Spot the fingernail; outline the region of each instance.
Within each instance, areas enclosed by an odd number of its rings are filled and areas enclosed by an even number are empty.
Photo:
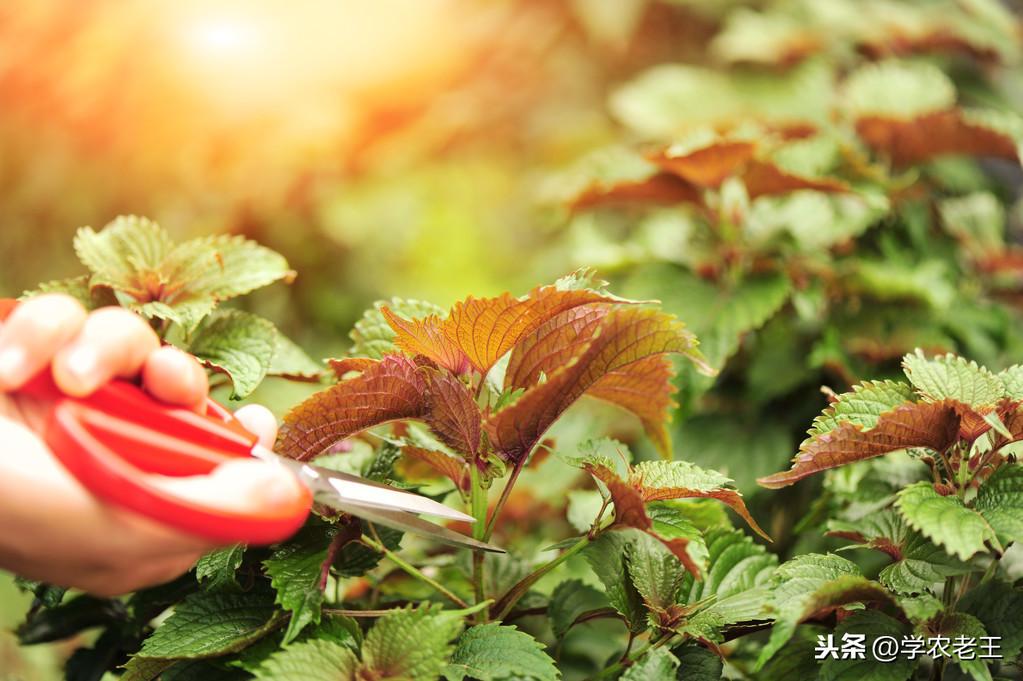
[[[22,347],[14,346],[0,350],[0,383],[10,386],[19,384],[25,377],[24,375],[27,368],[27,353]]]
[[[79,383],[81,388],[88,389],[95,387],[96,377],[99,364],[99,356],[95,350],[87,346],[83,346],[75,349],[68,354],[65,361],[66,371]]]

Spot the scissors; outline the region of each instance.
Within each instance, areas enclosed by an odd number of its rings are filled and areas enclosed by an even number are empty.
[[[430,499],[350,475],[281,457],[261,445],[227,409],[207,397],[203,414],[159,402],[129,381],[115,380],[85,398],[74,398],[59,392],[47,368],[18,392],[52,401],[43,438],[58,459],[87,489],[103,500],[184,531],[217,541],[267,544],[287,538],[302,525],[314,501],[369,521],[427,537],[442,544],[503,553],[501,549],[417,517],[423,514],[472,523],[474,518]],[[186,476],[208,474],[222,462],[250,456],[287,469],[303,483],[307,492],[295,505],[258,514],[235,512],[194,503],[161,488],[153,476]]]

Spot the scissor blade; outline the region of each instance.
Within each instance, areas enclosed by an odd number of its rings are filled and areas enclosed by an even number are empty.
[[[313,491],[318,501],[345,510],[354,503],[386,510],[406,511],[411,513],[426,514],[471,523],[476,522],[473,517],[425,497],[377,483],[355,476],[292,460],[275,454],[264,448],[258,446],[252,449],[255,457],[276,462],[288,468]]]
[[[349,513],[374,523],[401,530],[431,539],[439,543],[461,548],[466,548],[498,553],[507,553],[504,549],[480,541],[453,531],[441,526],[422,519],[409,513],[401,511],[387,510],[376,507],[357,504],[348,504],[344,510]]]

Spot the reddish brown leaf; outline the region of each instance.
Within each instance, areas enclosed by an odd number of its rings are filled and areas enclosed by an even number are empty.
[[[415,460],[424,463],[430,468],[448,478],[462,491],[468,491],[470,487],[470,478],[468,466],[464,461],[452,457],[441,451],[411,446],[402,447],[402,453]]]
[[[328,359],[328,364],[338,379],[343,379],[347,374],[355,372],[362,373],[378,363],[379,360],[361,357]]]
[[[426,370],[428,393],[428,411],[425,419],[436,435],[449,447],[473,460],[479,455],[481,433],[482,413],[465,384],[448,372],[437,370]]]
[[[672,410],[679,405],[671,397],[677,390],[671,381],[675,373],[670,359],[664,356],[652,356],[636,362],[622,369],[610,372],[595,383],[586,394],[610,402],[635,414],[640,420],[648,436],[664,459],[671,459],[671,444],[667,426],[671,419]]]
[[[426,357],[438,365],[459,375],[469,370],[468,361],[465,355],[443,332],[444,322],[435,315],[409,321],[399,316],[384,305],[380,311],[396,335],[394,342],[397,347],[410,355]]]
[[[524,337],[558,314],[579,306],[594,303],[609,304],[627,302],[613,296],[589,289],[561,290],[552,285],[534,288],[525,298],[516,298],[507,293],[491,298],[469,298],[456,304],[443,324],[444,335],[454,344],[463,351],[477,371],[485,375],[497,360],[510,350]]]
[[[670,147],[648,157],[651,161],[664,171],[674,174],[693,185],[706,188],[718,188],[724,180],[733,175],[754,156],[755,146],[752,142],[744,141],[723,141],[680,155],[672,155]]]
[[[585,470],[605,484],[610,492],[615,511],[615,518],[613,526],[631,527],[645,532],[662,542],[683,564],[695,578],[699,578],[700,574],[699,568],[689,555],[687,549],[689,541],[681,537],[668,540],[661,537],[653,531],[653,524],[646,512],[644,501],[640,492],[633,486],[625,481],[613,471],[605,466],[590,463],[584,466]]]
[[[645,179],[624,181],[612,184],[595,184],[588,187],[571,201],[570,208],[575,211],[601,206],[634,203],[649,203],[670,204],[685,203],[702,204],[703,200],[700,191],[691,184],[669,173],[657,173]]]
[[[696,340],[675,317],[656,310],[639,308],[617,308],[609,311],[602,319],[587,343],[582,344],[574,358],[551,373],[546,382],[528,389],[514,404],[490,417],[485,425],[491,442],[504,457],[515,462],[522,461],[552,423],[585,392],[604,376],[645,358],[671,352],[682,353],[704,370],[713,373],[696,349]],[[547,352],[556,353],[561,348],[547,345]]]
[[[751,528],[762,537],[771,542],[770,537],[753,518],[749,512],[740,493],[735,489],[721,488],[710,490],[705,490],[680,487],[666,487],[654,488],[644,487],[642,479],[638,479],[632,483],[639,489],[644,502],[664,500],[691,498],[712,498],[722,502],[731,508],[748,523]]]
[[[742,176],[750,200],[761,196],[786,194],[799,190],[811,190],[829,193],[843,193],[849,190],[848,185],[838,180],[827,178],[807,178],[794,175],[782,170],[776,164],[755,160],[747,165]]]
[[[966,120],[961,110],[949,109],[919,116],[911,120],[902,120],[877,116],[866,116],[856,121],[857,133],[870,147],[888,156],[896,166],[914,165],[942,155],[955,154],[997,157],[1018,160],[1017,147],[1013,139],[1007,135]]]
[[[953,404],[948,401],[902,404],[880,415],[874,428],[862,431],[858,425],[845,422],[829,432],[811,437],[802,444],[790,470],[774,474],[758,480],[761,485],[770,488],[780,488],[794,483],[814,473],[910,447],[925,447],[938,451],[943,450],[955,441],[959,433],[960,419]]]
[[[505,373],[504,389],[524,389],[536,384],[542,375],[549,375],[557,369],[567,364],[590,340],[597,327],[610,310],[607,306],[586,305],[564,312],[549,320],[534,331],[522,338],[512,351]]]
[[[318,455],[331,445],[370,427],[397,419],[422,417],[426,409],[426,383],[418,367],[408,358],[398,355],[387,355],[359,376],[341,382],[312,396],[291,410],[285,417],[279,433],[276,451],[285,456],[299,460],[308,460]]]

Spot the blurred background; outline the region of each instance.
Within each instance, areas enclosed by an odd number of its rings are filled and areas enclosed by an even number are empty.
[[[958,90],[957,100],[1016,115],[1022,102],[1017,6],[992,0],[558,0],[291,0],[9,0],[0,5],[0,296],[16,296],[42,281],[81,274],[70,241],[77,227],[99,228],[119,214],[148,215],[179,238],[215,232],[241,233],[283,253],[300,276],[291,286],[276,285],[245,300],[316,357],[342,356],[354,321],[377,299],[402,296],[448,305],[468,294],[518,293],[589,264],[629,293],[662,299],[700,332],[721,341],[720,318],[687,308],[687,300],[713,297],[722,284],[684,256],[686,224],[636,211],[579,214],[568,209],[580,162],[601,148],[672,139],[694,127],[739,119],[815,118],[823,126],[838,95],[833,85],[860,63],[889,58],[923,59],[938,65]],[[825,398],[816,389],[825,382],[842,391],[853,379],[890,374],[907,347],[959,350],[997,366],[1023,346],[1015,307],[998,308],[997,320],[967,339],[944,319],[924,341],[880,317],[858,335],[859,347],[843,346],[812,320],[859,318],[863,298],[823,312],[815,297],[785,294],[763,319],[732,330],[718,364],[738,353],[718,386],[682,384],[683,410],[676,422],[677,456],[726,470],[752,495],[752,476],[782,467]],[[862,276],[856,295],[901,304],[895,311],[979,306],[989,290],[945,251],[948,269],[915,269],[892,287],[883,268]],[[999,202],[996,231],[1006,245],[1017,240],[1019,173],[1016,162],[941,168],[947,194],[990,193]],[[0,633],[0,679],[49,679],[58,675],[61,647],[18,650],[8,633]],[[884,205],[844,234],[868,234],[862,249],[890,255],[894,247],[877,234],[899,233],[905,215]],[[28,599],[0,580],[0,625],[14,627]],[[305,389],[274,386],[257,396],[281,409]],[[1000,271],[1018,291],[1021,257]],[[784,320],[748,335],[785,305]],[[898,178],[899,192],[931,171]],[[809,488],[792,508],[803,509],[819,490]],[[777,495],[759,511],[783,513]],[[689,64],[690,71],[657,69],[664,64]],[[602,422],[618,428],[617,416],[601,413]],[[775,519],[776,529],[792,524],[792,516]],[[641,432],[628,422],[623,439]],[[823,247],[849,248],[837,238]],[[795,366],[781,378],[770,372]]]

